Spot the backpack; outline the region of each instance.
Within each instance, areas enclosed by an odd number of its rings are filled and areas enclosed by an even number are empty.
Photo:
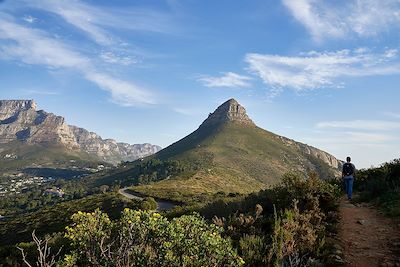
[[[343,166],[343,172],[345,176],[348,176],[353,175],[354,171],[354,166],[350,163],[345,163]]]

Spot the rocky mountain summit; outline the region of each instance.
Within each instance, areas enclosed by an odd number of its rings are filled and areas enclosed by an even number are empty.
[[[112,139],[103,139],[97,134],[75,126],[68,125],[63,117],[37,109],[36,103],[32,100],[0,100],[0,147],[11,142],[18,141],[31,145],[56,146],[62,146],[70,150],[79,150],[98,157],[102,160],[112,163],[117,163],[121,161],[130,161],[153,154],[162,149],[158,146],[149,144],[136,144],[132,145],[118,142]]]
[[[201,127],[205,127],[220,124],[226,122],[232,122],[250,125],[255,125],[253,121],[249,117],[246,112],[246,109],[242,106],[234,99],[229,99],[229,100],[220,105],[214,112],[209,114],[208,118],[199,126]]]

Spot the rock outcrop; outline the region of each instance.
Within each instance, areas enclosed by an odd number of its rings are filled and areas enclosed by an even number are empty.
[[[133,145],[116,141],[112,139],[103,139],[98,135],[96,133],[90,132],[85,129],[74,126],[70,126],[76,138],[77,143],[79,144],[81,149],[91,154],[94,154],[109,162],[130,161],[150,155],[155,153],[159,151],[161,147],[147,143],[143,144],[135,144]]]
[[[42,110],[36,111],[36,103],[32,100],[0,100],[0,145],[8,143],[17,140],[28,144],[51,145],[60,145],[71,150],[81,150],[90,154],[98,156],[102,160],[112,163],[117,163],[121,161],[130,161],[153,154],[162,149],[158,146],[147,144],[136,144],[132,145],[124,143],[119,143],[112,139],[103,139],[97,134],[75,126],[71,126],[66,123],[64,118]]]
[[[244,124],[251,125],[255,126],[254,122],[250,119],[246,112],[246,109],[242,106],[234,99],[230,99],[219,106],[214,112],[209,114],[208,118],[199,126],[202,127],[206,127],[216,125],[227,122],[232,122]]]
[[[308,155],[312,156],[315,158],[319,159],[334,169],[339,170],[341,169],[343,161],[339,160],[332,155],[324,151],[309,145],[298,142],[288,138],[282,136],[278,136],[279,139],[285,144],[289,146],[295,146],[301,151],[305,154]]]

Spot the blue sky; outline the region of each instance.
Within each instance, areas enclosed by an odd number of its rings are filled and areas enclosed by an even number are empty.
[[[164,147],[193,131],[219,104],[232,97],[245,106],[251,118],[262,128],[322,149],[341,159],[350,154],[357,167],[367,167],[400,157],[400,89],[400,2],[396,0],[347,0],[333,1],[311,0],[267,0],[233,1],[227,0],[103,1],[2,0],[0,6],[0,99],[35,99],[41,109],[64,116],[69,124],[77,125],[98,133],[103,137],[131,143],[150,142]]]

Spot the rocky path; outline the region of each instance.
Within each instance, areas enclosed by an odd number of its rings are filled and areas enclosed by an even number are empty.
[[[342,199],[340,205],[340,212],[341,220],[339,228],[339,238],[344,254],[345,266],[361,266],[359,267],[387,266],[400,267],[400,225],[385,217],[374,208],[365,204],[357,204],[353,205],[349,201]]]

